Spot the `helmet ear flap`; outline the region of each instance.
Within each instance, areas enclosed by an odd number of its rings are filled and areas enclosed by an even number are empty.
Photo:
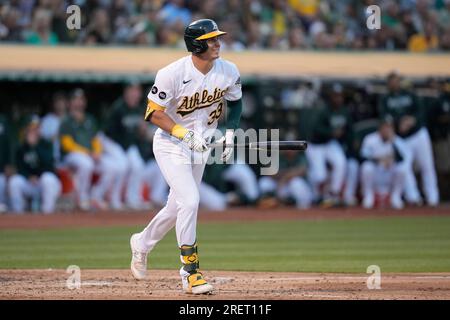
[[[208,46],[205,40],[195,40],[194,38],[193,42],[195,49],[195,53],[199,54],[207,51],[208,47]]]
[[[208,50],[208,43],[207,45],[206,40],[194,40],[196,45],[197,51],[196,53],[202,53]]]

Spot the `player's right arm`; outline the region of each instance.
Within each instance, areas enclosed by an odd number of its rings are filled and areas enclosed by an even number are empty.
[[[363,161],[377,161],[376,152],[376,147],[374,144],[374,136],[372,135],[366,135],[363,140],[360,152],[360,157],[361,157]]]
[[[322,144],[328,142],[332,137],[332,130],[330,124],[330,117],[329,113],[328,108],[322,107],[319,111],[314,123],[312,135],[312,142],[315,143]]]
[[[61,127],[59,131],[61,149],[66,153],[79,152],[77,153],[89,154],[89,150],[85,147],[76,142],[74,138],[73,137],[71,130],[68,124],[68,122],[72,120],[66,119],[61,125]]]
[[[154,110],[149,116],[145,118],[146,121],[150,121],[153,124],[159,127],[163,130],[169,133],[172,133],[173,128],[177,125],[176,124],[164,111],[158,110]]]
[[[399,162],[412,163],[413,159],[413,156],[411,151],[405,143],[403,139],[397,136],[393,139],[393,145],[395,153],[395,158],[396,162]]]
[[[191,130],[189,130],[180,125],[175,123],[164,111],[158,110],[154,110],[146,120],[161,128],[163,130],[169,133],[173,136],[181,140],[187,144],[190,149],[198,152],[202,152],[207,150],[206,142],[201,135]]]
[[[155,82],[148,95],[148,103],[146,112],[144,118],[145,121],[149,121],[163,130],[186,143],[190,149],[200,152],[206,151],[207,148],[205,140],[199,134],[176,123],[169,115],[165,113],[165,110],[169,105],[174,96],[174,86],[171,77],[167,76],[165,72],[161,73],[161,71],[156,75]]]

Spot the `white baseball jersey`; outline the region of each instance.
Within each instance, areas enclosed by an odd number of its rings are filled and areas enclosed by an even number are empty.
[[[145,116],[146,120],[152,109],[162,110],[171,117],[174,122],[190,130],[196,131],[207,140],[210,136],[207,131],[216,129],[218,120],[224,111],[224,100],[234,101],[240,99],[242,95],[239,73],[235,65],[219,58],[215,60],[213,67],[205,76],[194,66],[191,55],[178,60],[162,69],[157,73],[155,82],[148,95],[149,103]],[[197,212],[200,195],[199,188],[210,149],[202,153],[192,152],[187,145],[158,127],[153,142],[153,148],[156,161],[170,189],[167,204],[138,236],[137,246],[144,252],[150,252],[158,241],[172,228],[176,225],[176,234],[179,247],[194,244],[196,240],[196,228]]]
[[[207,129],[216,129],[218,120],[224,111],[225,105],[225,100],[234,101],[240,99],[242,95],[240,76],[239,72],[236,66],[232,63],[219,58],[215,60],[213,68],[205,75],[198,70],[194,65],[190,55],[178,60],[159,70],[156,76],[155,82],[148,95],[149,100],[164,108],[166,113],[177,123],[188,129],[203,134]],[[156,134],[163,133],[162,129],[158,129]]]
[[[380,134],[377,131],[367,135],[363,140],[361,148],[361,156],[365,158],[370,159],[379,160],[391,157],[395,158],[395,148],[403,158],[403,162],[409,160],[410,154],[407,147],[404,142],[401,138],[397,136],[391,141],[383,141]]]

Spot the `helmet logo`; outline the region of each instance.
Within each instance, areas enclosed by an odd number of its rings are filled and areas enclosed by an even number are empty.
[[[188,51],[199,54],[208,51],[208,46],[206,41],[203,41],[207,39],[211,33],[219,31],[217,23],[212,20],[208,19],[201,19],[191,23],[185,30],[184,38]],[[208,35],[203,39],[197,39],[206,35]]]

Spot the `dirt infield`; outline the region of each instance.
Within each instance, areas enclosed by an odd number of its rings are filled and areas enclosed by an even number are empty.
[[[232,209],[222,212],[214,212],[200,211],[198,220],[202,223],[216,222],[257,221],[284,220],[312,220],[335,219],[355,219],[393,217],[430,216],[450,216],[450,208],[447,206],[442,206],[438,208],[409,208],[406,210],[393,210],[389,209],[369,210],[365,210],[360,208],[332,209],[322,209],[298,210],[291,208],[283,208],[260,210],[252,208],[238,208]],[[0,229],[40,229],[72,227],[130,226],[147,224],[156,213],[156,210],[141,212],[104,212],[90,213],[73,212],[59,213],[47,216],[39,215],[16,215],[10,214],[0,215]]]
[[[450,300],[450,273],[421,273],[381,274],[381,290],[368,290],[366,283],[369,274],[282,273],[278,272],[249,272],[207,271],[206,276],[216,289],[214,295],[197,297],[188,296],[192,299],[222,299],[226,300],[255,299],[393,299],[443,299]],[[181,286],[177,270],[150,270],[148,280],[138,282],[131,278],[130,270],[81,270],[81,288],[70,290],[65,283],[70,275],[64,270],[12,270],[2,269],[0,273],[0,299],[186,299],[186,295],[181,292]],[[433,208],[415,208],[402,211],[382,210],[342,209],[324,210],[318,209],[299,211],[287,208],[272,210],[235,209],[224,212],[201,212],[199,216],[200,223],[221,222],[282,220],[362,219],[366,218],[385,217],[435,216],[450,215],[448,207]],[[40,229],[74,227],[127,225],[145,225],[156,212],[135,213],[60,213],[48,216],[30,215],[17,216],[0,215],[0,229]]]
[[[129,270],[81,270],[81,287],[77,289],[69,289],[66,284],[69,275],[63,270],[50,270],[0,270],[0,299],[168,299],[175,300],[188,298],[193,299],[237,300],[244,299],[278,299],[289,300],[312,299],[318,300],[329,299],[441,299],[450,300],[450,273],[418,274],[383,274],[381,280],[381,289],[368,289],[366,283],[368,274],[323,274],[248,272],[208,271],[207,279],[215,286],[215,291],[212,295],[204,296],[187,296],[181,292],[181,284],[176,270],[151,270],[148,281],[137,281],[132,278]]]

